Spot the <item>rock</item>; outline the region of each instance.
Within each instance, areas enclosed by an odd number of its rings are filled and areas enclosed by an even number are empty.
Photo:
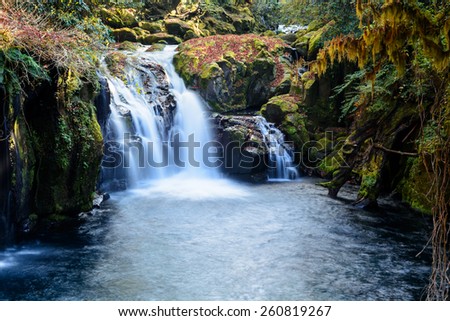
[[[134,30],[126,27],[124,28],[116,29],[112,31],[113,36],[116,41],[119,42],[129,41],[132,42],[136,42],[138,38],[138,36]]]
[[[110,199],[110,195],[107,193],[100,193],[96,192],[94,195],[93,204],[93,208],[100,208],[103,203],[109,199]]]
[[[182,38],[185,36],[186,32],[190,30],[191,31],[193,32],[193,28],[187,23],[179,19],[175,18],[170,18],[172,19],[166,19],[164,22],[165,27],[168,33],[175,36]]]
[[[109,26],[113,28],[123,28],[125,27],[130,28],[137,27],[138,23],[135,17],[136,13],[135,9],[126,8],[128,9],[122,8],[115,8],[109,9],[105,8],[101,8],[99,12],[101,18],[104,23]]]
[[[268,150],[264,141],[264,137],[260,129],[258,116],[227,116],[216,114],[212,117],[212,121],[215,127],[216,139],[223,148],[223,168],[224,172],[231,175],[246,176],[254,176],[259,174],[266,177],[265,173],[267,169],[265,160],[268,154]]]
[[[123,41],[125,42],[118,43],[116,47],[117,47],[118,50],[131,51],[133,52],[137,50],[138,49],[138,45],[139,44],[128,41]]]
[[[292,45],[303,58],[309,61],[316,59],[318,51],[323,46],[324,38],[325,33],[336,23],[334,21],[330,21],[330,22],[323,26],[319,28],[317,24],[314,28],[308,28],[307,32],[306,30],[301,30],[296,33],[296,40],[292,42]]]
[[[175,67],[188,85],[198,87],[200,93],[214,110],[220,112],[226,112],[251,108],[260,108],[272,95],[288,92],[290,87],[290,70],[289,62],[281,58],[284,52],[285,46],[281,39],[254,35],[225,35],[223,36],[212,36],[199,39],[192,39],[179,46],[179,52],[174,59]]]
[[[141,21],[143,22],[139,22],[139,28],[149,31],[151,33],[158,33],[165,32],[165,29],[162,22],[158,21],[159,22],[155,22]]]
[[[173,45],[175,44],[179,44],[183,41],[181,39],[173,35],[172,35],[165,33],[157,33],[155,34],[151,34],[139,39],[139,43],[140,42],[145,45],[151,45],[155,43],[160,43]]]
[[[163,51],[166,45],[161,43],[154,43],[156,44],[152,44],[151,47],[150,47],[145,51],[149,52],[158,51]]]

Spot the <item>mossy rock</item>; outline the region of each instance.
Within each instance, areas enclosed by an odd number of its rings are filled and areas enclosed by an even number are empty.
[[[208,17],[204,19],[204,21],[205,25],[212,35],[218,34],[221,35],[232,34],[236,34],[236,30],[234,26],[232,24],[225,21],[219,20],[213,17]]]
[[[159,43],[154,43],[156,44],[152,44],[151,47],[146,50],[148,52],[159,51],[163,51],[166,46],[165,44]]]
[[[307,28],[307,32],[315,31],[318,30],[324,26],[324,22],[321,20],[312,20],[314,21],[310,22]]]
[[[165,19],[164,22],[165,28],[169,34],[182,38],[185,36],[186,32],[190,30],[194,32],[191,26],[187,23],[179,19],[175,18]]]
[[[136,51],[138,48],[139,47],[137,43],[132,42],[128,41],[123,41],[125,42],[118,43],[117,48],[118,50],[129,51]]]
[[[280,56],[284,51],[284,44],[281,39],[252,35],[221,35],[188,40],[179,47],[179,51],[174,58],[175,67],[187,84],[191,86],[195,86],[200,89],[200,93],[214,110],[221,112],[227,112],[245,109],[259,109],[272,95],[289,92],[290,82],[289,66],[281,62]]]
[[[104,23],[109,26],[113,28],[125,28],[123,27],[132,28],[138,26],[138,22],[135,17],[136,11],[132,9],[118,8],[106,9],[108,8],[101,8],[99,12],[101,18]]]
[[[118,42],[126,42],[124,41],[136,42],[138,38],[137,34],[136,33],[133,29],[129,28],[119,28],[121,29],[116,29],[112,32],[114,39]]]
[[[124,71],[126,63],[127,57],[124,53],[118,51],[114,51],[106,55],[105,59],[108,69],[111,73],[113,75],[119,78],[124,78]]]
[[[323,46],[323,42],[324,42],[323,38],[326,33],[335,23],[334,21],[331,21],[316,31],[315,30],[309,40],[308,49],[308,60],[314,60],[317,56],[319,49]]]
[[[144,37],[138,39],[142,44],[147,45],[151,45],[157,43],[169,44],[172,45],[179,44],[183,41],[181,39],[173,35],[172,35],[165,33],[157,33],[155,34],[151,34]]]
[[[164,27],[163,22],[159,21],[157,22],[141,21],[143,22],[139,22],[139,28],[149,31],[151,33],[159,33],[164,32],[166,31]]]
[[[145,37],[151,34],[150,33],[150,32],[146,30],[139,27],[134,27],[133,30],[136,34],[138,39],[141,38]]]

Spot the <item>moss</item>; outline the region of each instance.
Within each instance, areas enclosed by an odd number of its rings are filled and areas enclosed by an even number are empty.
[[[165,44],[157,43],[152,45],[151,46],[151,47],[147,49],[148,52],[157,51],[163,51],[166,45]]]
[[[294,147],[297,151],[301,151],[305,143],[309,141],[309,135],[306,129],[305,120],[305,116],[301,113],[299,105],[301,102],[298,96],[288,94],[273,97],[265,104],[261,108],[260,112],[269,122],[273,122],[280,130],[286,134],[286,140],[294,143]]]
[[[124,70],[127,57],[126,55],[120,52],[111,52],[105,57],[105,61],[108,67],[108,70],[115,76],[121,78],[125,77],[124,74]]]
[[[324,177],[325,178],[330,178],[337,174],[337,172],[344,163],[344,160],[342,150],[339,148],[335,148],[335,150],[329,154],[319,162],[318,167],[320,176]]]
[[[307,32],[315,31],[321,28],[324,24],[322,20],[314,20],[308,24]]]
[[[179,44],[183,41],[181,39],[173,35],[172,35],[165,33],[157,33],[155,34],[151,34],[144,37],[139,38],[139,42],[140,42],[145,45],[151,45],[155,43],[160,43],[171,44],[171,45],[175,44]]]
[[[136,42],[138,38],[137,34],[136,33],[133,29],[129,28],[119,28],[121,29],[116,29],[112,31],[113,36],[116,41],[121,42],[127,41]]]
[[[15,160],[15,168],[12,185],[14,186],[17,211],[21,215],[28,213],[29,209],[29,204],[35,178],[36,160],[33,147],[34,139],[27,125],[23,114],[20,114],[14,124],[12,140],[13,140],[12,145],[15,150],[16,159]]]
[[[108,8],[101,8],[99,12],[102,20],[105,24],[114,28],[122,28],[126,27],[131,28],[138,26],[138,23],[135,16],[136,14],[135,10],[131,9],[119,8],[106,9]]]
[[[139,22],[139,28],[149,31],[151,33],[158,33],[165,32],[165,29],[162,22],[154,22],[142,21],[144,22]]]
[[[427,196],[430,190],[431,182],[429,174],[423,164],[423,160],[420,158],[415,158],[409,157],[406,175],[397,187],[397,189],[402,196],[403,201],[407,202],[413,208],[426,213],[430,213],[433,205]]]
[[[135,27],[131,29],[135,32],[135,33],[138,39],[149,35],[151,33],[149,32],[148,31],[138,27]]]
[[[225,133],[226,131],[230,136],[230,141],[235,142],[239,142],[239,146],[242,146],[246,141],[247,133],[248,129],[242,126],[233,126],[225,129]]]
[[[170,18],[172,19],[166,19],[164,22],[165,28],[169,34],[177,36],[181,38],[185,36],[186,32],[189,31],[193,32],[195,36],[195,33],[192,27],[187,23],[179,19],[175,18]]]
[[[119,43],[117,47],[118,50],[131,51],[136,51],[138,49],[138,45],[135,43],[128,41],[124,41],[126,42]]]
[[[378,153],[374,152],[371,156],[369,161],[364,163],[361,169],[355,172],[361,177],[361,182],[358,194],[358,199],[368,199],[373,201],[378,198],[381,169],[381,166],[384,158],[382,153]]]
[[[200,82],[200,86],[205,89],[208,85],[209,80],[215,78],[220,75],[224,75],[222,70],[219,66],[218,63],[212,63],[204,66],[199,76]]]

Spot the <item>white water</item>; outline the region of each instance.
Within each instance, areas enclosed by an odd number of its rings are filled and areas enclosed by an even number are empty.
[[[166,133],[161,115],[149,104],[149,95],[142,90],[144,86],[138,74],[133,67],[126,70],[127,78],[126,85],[122,80],[108,75],[108,83],[111,93],[111,112],[110,128],[114,133],[114,137],[119,140],[132,132],[143,142],[144,166],[142,166],[142,152],[135,147],[135,140],[131,145],[130,152],[124,155],[129,164],[126,168],[128,184],[134,187],[142,187],[137,192],[166,195],[171,197],[196,199],[213,198],[227,198],[242,197],[248,194],[243,189],[232,182],[222,178],[218,168],[206,166],[203,158],[206,144],[212,141],[212,137],[207,119],[205,115],[205,107],[198,95],[186,87],[183,81],[175,71],[172,61],[176,47],[167,45],[164,51],[156,52],[137,52],[140,58],[147,59],[157,63],[163,67],[171,88],[171,92],[177,103],[176,110],[171,128]],[[192,148],[182,147],[176,148],[176,141],[185,144],[191,141],[197,144]],[[167,166],[156,168],[149,163],[150,156],[157,164],[167,162]],[[122,116],[129,111],[131,114],[132,126],[127,118]],[[158,97],[156,85],[150,96]],[[125,140],[122,147],[125,151],[127,144]],[[209,162],[214,162],[214,158],[208,158]]]
[[[268,176],[269,180],[287,180],[296,179],[298,176],[298,171],[294,164],[293,156],[285,146],[284,134],[272,124],[268,123],[265,118],[261,117],[259,119],[259,126],[269,150]]]

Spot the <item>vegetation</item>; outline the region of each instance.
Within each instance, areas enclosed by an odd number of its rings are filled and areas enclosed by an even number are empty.
[[[375,161],[380,149],[386,153],[396,153],[407,156],[418,156],[428,177],[423,183],[428,181],[426,194],[419,193],[422,204],[419,199],[409,200],[422,210],[428,204],[434,219],[434,228],[431,240],[433,247],[433,270],[428,295],[428,299],[448,299],[449,295],[448,271],[450,266],[448,239],[448,215],[450,202],[449,183],[450,167],[448,161],[450,146],[450,133],[448,125],[449,105],[448,95],[450,91],[449,73],[450,61],[450,22],[448,18],[450,11],[450,5],[446,2],[435,1],[433,7],[419,1],[383,1],[377,5],[358,0],[355,5],[362,29],[362,36],[351,35],[334,37],[320,53],[314,67],[318,74],[323,74],[329,63],[339,62],[345,59],[356,62],[363,71],[348,76],[346,84],[336,89],[339,92],[359,78],[359,84],[353,88],[354,93],[352,97],[348,97],[344,109],[345,114],[352,113],[356,116],[354,131],[344,146],[346,166],[340,166],[333,175],[333,180],[326,184],[330,191],[330,195],[335,196],[357,165],[357,156],[365,150],[371,160]],[[410,127],[409,142],[414,137],[418,138],[412,146],[413,152],[395,151],[385,147],[386,139],[383,134],[393,124],[397,134],[405,127]],[[379,184],[381,169],[374,173],[372,165],[371,176],[363,176],[362,189],[369,178],[372,186]],[[397,122],[401,114],[411,114],[406,118],[413,126],[404,126],[404,122]],[[415,162],[411,171],[415,181],[419,164]],[[364,145],[370,139],[371,153]],[[364,197],[368,196],[367,191],[361,190]],[[405,192],[412,189],[407,186]]]
[[[380,194],[395,192],[413,208],[432,215],[434,226],[431,242],[433,249],[433,267],[427,298],[431,300],[449,300],[450,251],[448,217],[450,202],[450,4],[443,0],[293,0],[289,2],[221,0],[184,2],[177,0],[123,1],[93,0],[0,0],[0,96],[3,106],[1,111],[0,162],[11,168],[11,174],[2,178],[2,184],[13,190],[18,214],[15,225],[27,219],[36,223],[44,216],[63,217],[89,208],[101,157],[101,132],[95,117],[94,98],[98,89],[97,66],[104,52],[114,42],[121,42],[112,48],[134,50],[140,42],[157,50],[168,44],[181,44],[175,59],[175,66],[189,86],[197,88],[215,111],[229,113],[233,112],[260,113],[279,126],[298,148],[315,137],[313,160],[314,173],[330,179],[324,185],[335,198],[344,184],[350,181],[359,183],[357,205],[374,207]],[[121,74],[125,55],[118,50],[106,56],[105,61],[113,74]],[[279,23],[305,25],[294,33],[276,34]],[[339,144],[335,143],[325,132],[339,133]]]

